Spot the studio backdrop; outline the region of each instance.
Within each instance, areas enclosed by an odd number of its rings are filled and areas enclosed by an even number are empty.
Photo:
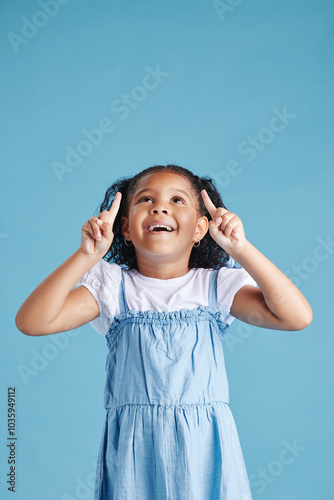
[[[1,498],[21,500],[93,500],[96,461],[105,414],[103,403],[107,349],[105,339],[88,324],[68,332],[36,337],[25,335],[16,328],[15,317],[19,308],[36,286],[78,249],[82,224],[98,213],[106,188],[119,178],[130,176],[152,165],[178,164],[201,176],[212,177],[228,209],[241,217],[247,239],[294,282],[313,308],[313,323],[301,331],[268,330],[235,320],[223,342],[230,393],[230,404],[237,426],[254,500],[310,500],[331,498],[333,490],[333,339],[331,317],[333,297],[334,246],[333,223],[333,71],[334,3],[327,0],[218,0],[166,1],[21,0],[1,3],[1,143],[1,200],[0,243],[1,265],[1,447]]]

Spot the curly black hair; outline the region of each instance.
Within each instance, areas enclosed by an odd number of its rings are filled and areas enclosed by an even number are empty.
[[[99,208],[99,213],[105,210],[109,210],[118,191],[122,193],[121,203],[113,225],[113,230],[114,236],[112,244],[107,252],[103,257],[107,261],[127,266],[130,269],[138,269],[136,255],[134,246],[125,246],[124,237],[121,230],[121,220],[124,215],[127,219],[132,196],[136,189],[138,183],[144,176],[161,171],[168,171],[179,174],[185,177],[190,183],[192,191],[197,200],[198,216],[206,216],[209,221],[212,219],[204,204],[201,194],[201,190],[205,189],[215,206],[226,208],[214,182],[210,177],[199,177],[187,169],[177,165],[169,164],[165,166],[161,165],[156,165],[145,169],[132,177],[126,178],[120,178],[113,183],[107,190],[103,201]],[[192,249],[189,260],[188,268],[207,268],[218,269],[225,266],[230,258],[229,254],[215,242],[208,231],[202,239],[199,246]]]

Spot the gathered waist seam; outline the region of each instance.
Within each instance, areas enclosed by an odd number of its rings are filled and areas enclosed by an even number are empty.
[[[110,408],[104,408],[108,411],[114,411],[127,406],[146,406],[151,407],[155,406],[160,407],[186,407],[184,408],[191,407],[204,407],[212,405],[217,403],[221,403],[229,405],[230,404],[226,401],[222,401],[218,400],[220,401],[213,401],[206,403],[193,403],[173,404],[169,404],[141,403],[128,403],[120,405],[116,407]]]

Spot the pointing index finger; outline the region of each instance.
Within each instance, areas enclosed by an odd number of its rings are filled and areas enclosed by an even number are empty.
[[[205,189],[204,188],[201,192],[203,199],[205,205],[212,218],[214,219],[215,217],[216,208],[209,196]]]
[[[112,222],[113,223],[116,217],[117,213],[119,209],[122,196],[122,193],[118,191],[116,194],[112,204],[109,210],[110,218],[110,222]]]

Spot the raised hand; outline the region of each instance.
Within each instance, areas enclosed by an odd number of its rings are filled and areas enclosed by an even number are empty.
[[[213,220],[209,221],[209,234],[217,243],[221,247],[229,254],[234,251],[241,251],[246,241],[245,233],[241,219],[235,214],[222,207],[216,208],[209,196],[204,188],[201,193],[204,203]]]
[[[122,195],[121,192],[117,192],[113,202],[109,210],[102,211],[98,217],[92,217],[83,224],[81,231],[81,242],[80,249],[85,253],[89,255],[104,254],[107,252],[114,238],[113,225],[119,209]]]

